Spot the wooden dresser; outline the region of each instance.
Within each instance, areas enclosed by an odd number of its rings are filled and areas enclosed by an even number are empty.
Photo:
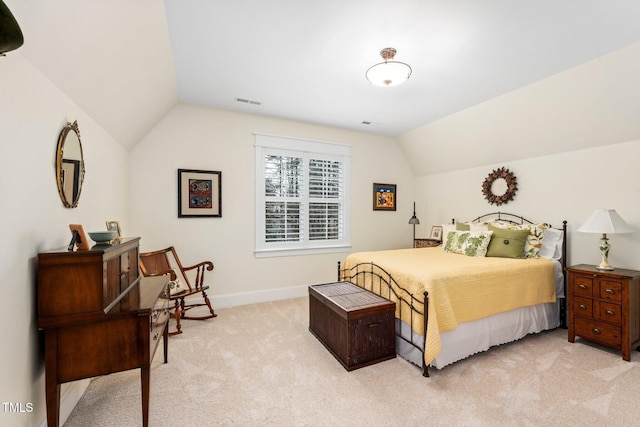
[[[125,238],[111,245],[95,246],[89,250],[79,251],[55,250],[38,254],[38,328],[45,331],[45,358],[47,425],[51,427],[59,426],[60,384],[68,382],[137,368],[141,368],[142,396],[142,417],[144,426],[148,426],[150,365],[162,336],[164,344],[164,361],[167,362],[168,341],[169,297],[166,277],[141,278],[138,271],[139,238]]]
[[[348,371],[396,357],[395,344],[395,304],[358,286],[348,282],[337,282],[334,283],[309,286],[309,306],[310,318],[309,329]]]
[[[576,336],[620,350],[625,361],[630,361],[630,350],[640,345],[640,271],[617,268],[611,271],[601,271],[590,265],[583,264],[567,268],[568,276],[568,307],[569,311],[568,326],[568,341],[573,343]]]

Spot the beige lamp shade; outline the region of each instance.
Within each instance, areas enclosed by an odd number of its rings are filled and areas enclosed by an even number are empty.
[[[614,209],[601,209],[595,210],[577,231],[582,232],[593,233],[616,234],[627,233],[631,233],[635,231],[626,223]]]

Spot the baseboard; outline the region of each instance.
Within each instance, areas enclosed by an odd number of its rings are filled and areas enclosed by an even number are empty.
[[[63,426],[66,421],[88,387],[92,379],[84,379],[70,383],[61,396],[60,401],[60,416],[59,425]],[[40,422],[39,427],[47,427],[46,415],[45,419]]]
[[[274,289],[252,292],[247,292],[232,294],[209,296],[214,309],[221,308],[227,308],[245,305],[261,303],[280,300],[296,298],[308,296],[308,285]]]

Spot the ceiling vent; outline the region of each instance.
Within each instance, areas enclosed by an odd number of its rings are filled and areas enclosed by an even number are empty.
[[[262,104],[262,102],[258,101],[251,100],[247,99],[239,98],[235,98],[236,101],[239,102],[254,105],[258,105],[258,106]]]

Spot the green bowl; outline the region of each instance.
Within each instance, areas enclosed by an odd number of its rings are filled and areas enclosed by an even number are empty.
[[[95,232],[90,232],[88,233],[91,239],[98,243],[107,243],[114,239],[117,235],[117,232],[113,231],[99,231]]]

